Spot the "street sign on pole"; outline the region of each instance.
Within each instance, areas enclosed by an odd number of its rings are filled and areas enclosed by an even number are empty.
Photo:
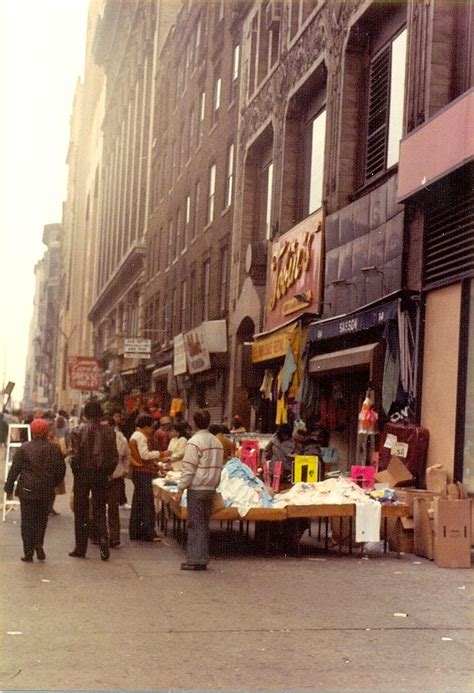
[[[124,358],[138,358],[147,359],[151,358],[151,339],[137,338],[125,338],[124,343]]]
[[[102,386],[103,374],[98,360],[93,357],[83,356],[71,356],[68,360],[68,367],[70,379],[70,385],[71,389],[75,389],[83,391],[91,391],[98,390]]]

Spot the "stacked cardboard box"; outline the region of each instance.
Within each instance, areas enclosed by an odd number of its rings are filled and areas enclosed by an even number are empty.
[[[440,567],[456,568],[471,567],[471,501],[467,496],[464,486],[460,483],[454,484],[448,482],[446,471],[439,465],[426,469],[426,491],[414,489],[410,492],[413,498],[414,542],[413,550],[415,554],[433,560]],[[410,501],[401,493],[400,499],[410,505]]]

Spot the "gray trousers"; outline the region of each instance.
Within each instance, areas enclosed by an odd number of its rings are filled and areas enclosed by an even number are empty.
[[[209,559],[209,524],[215,490],[196,490],[188,489],[187,494],[188,522],[187,520],[187,562],[191,564],[199,564],[204,565],[208,563]]]

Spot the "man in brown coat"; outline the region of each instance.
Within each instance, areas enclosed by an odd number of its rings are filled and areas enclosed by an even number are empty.
[[[70,461],[74,479],[75,549],[68,554],[73,557],[84,558],[87,553],[89,525],[89,494],[92,494],[93,525],[96,529],[99,542],[101,559],[105,561],[110,557],[109,541],[106,514],[106,495],[109,476],[113,473],[118,462],[118,453],[115,432],[111,427],[102,425],[103,412],[100,403],[96,401],[90,401],[85,404],[84,413],[87,420],[71,432],[71,450]]]

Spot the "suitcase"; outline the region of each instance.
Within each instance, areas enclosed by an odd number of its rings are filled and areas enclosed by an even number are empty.
[[[392,453],[391,448],[385,447],[385,442],[388,434],[396,437],[398,442],[408,444],[407,454],[406,458],[402,458],[404,463],[415,479],[415,483],[419,487],[425,484],[425,475],[429,437],[429,430],[412,424],[397,424],[387,423],[383,428],[380,439],[379,458],[378,468],[380,472],[388,467]]]

